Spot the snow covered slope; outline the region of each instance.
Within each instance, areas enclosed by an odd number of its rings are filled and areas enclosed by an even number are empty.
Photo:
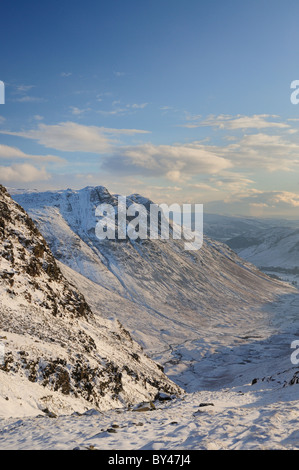
[[[269,316],[264,306],[275,299],[278,295],[293,292],[291,287],[269,278],[252,265],[242,260],[226,245],[206,238],[200,251],[185,251],[183,240],[101,241],[95,236],[96,217],[95,210],[98,204],[105,202],[116,205],[116,197],[103,187],[94,187],[88,187],[78,191],[71,190],[40,193],[16,193],[12,196],[30,213],[48,242],[66,277],[79,287],[92,307],[108,318],[117,317],[131,333],[146,349],[148,353],[166,365],[171,377],[184,385],[198,379],[198,373],[189,375],[196,361],[220,345],[227,346],[239,341],[241,337],[257,334],[261,337],[269,335]],[[133,195],[127,199],[129,204],[136,201],[145,204],[150,202],[137,195]],[[184,362],[179,360],[185,350]]]
[[[181,390],[164,375],[162,368],[146,356],[139,345],[133,341],[130,335],[117,320],[111,321],[93,313],[82,294],[63,275],[43,237],[25,211],[13,201],[4,188],[0,185],[0,341],[5,350],[5,355],[0,364],[0,416],[36,414],[41,410],[48,413],[64,413],[76,410],[81,411],[91,408],[108,409],[154,399],[160,391],[175,394]]]
[[[255,265],[262,271],[274,277],[298,284],[299,276],[299,223],[297,220],[277,219],[265,219],[250,217],[246,218],[242,217],[235,217],[212,214],[205,214],[204,217],[205,234],[212,238],[225,243],[242,258]]]
[[[291,281],[298,280],[299,276],[299,228],[284,226],[274,226],[266,229],[253,231],[242,234],[227,241],[227,244],[237,253],[245,259],[257,265],[261,270]]]

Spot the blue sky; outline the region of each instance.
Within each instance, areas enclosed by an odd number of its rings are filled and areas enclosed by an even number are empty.
[[[9,1],[3,0],[1,4],[1,52],[0,79],[5,82],[6,102],[0,108],[0,182],[8,187],[47,189],[80,188],[89,185],[106,185],[111,192],[126,194],[138,192],[158,202],[203,203],[206,211],[244,215],[297,217],[299,202],[299,106],[291,103],[291,81],[299,79],[298,28],[299,5],[297,0],[253,0],[249,1],[225,0],[162,0],[158,1],[112,0]]]

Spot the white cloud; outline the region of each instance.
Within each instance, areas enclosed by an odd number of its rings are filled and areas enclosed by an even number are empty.
[[[137,174],[147,176],[163,177],[171,181],[181,181],[189,178],[197,174],[213,174],[232,166],[229,160],[218,156],[214,153],[202,147],[188,145],[164,145],[142,144],[142,145],[122,147],[117,149],[113,156],[106,158],[103,164],[103,168],[122,174]]]
[[[212,145],[202,142],[197,143],[197,147],[210,152],[223,158],[229,159],[234,167],[256,170],[263,169],[270,172],[277,171],[290,171],[294,169],[298,169],[299,161],[299,143],[296,137],[291,140],[291,136],[270,135],[263,133],[256,134],[242,135],[242,137],[231,142],[227,139],[229,142],[227,145]]]
[[[27,159],[38,160],[38,161],[42,160],[46,162],[62,162],[65,161],[61,158],[56,156],[50,155],[35,155],[27,154],[15,147],[12,147],[0,144],[0,158],[5,159]]]
[[[213,115],[208,116],[205,120],[199,120],[201,116],[187,116],[187,120],[192,121],[185,124],[181,127],[194,128],[206,126],[217,128],[219,129],[234,130],[256,129],[275,128],[286,129],[290,127],[288,124],[279,121],[279,116],[275,115],[263,114],[249,116],[243,115],[237,115],[235,116],[222,114],[217,116]]]
[[[250,188],[255,181],[240,173],[235,173],[227,171],[223,171],[219,176],[217,175],[210,178],[210,185],[220,191],[230,194],[248,194],[249,191],[250,195],[254,189]]]
[[[287,205],[289,205],[293,207],[299,207],[299,196],[298,194],[286,191],[279,191],[281,192],[276,192],[268,193],[269,198],[271,204],[275,204],[275,205],[283,203]]]
[[[134,109],[143,109],[149,104],[147,103],[143,103],[137,104],[139,103],[135,103],[131,105],[127,105]]]
[[[90,111],[90,108],[81,109],[77,107],[73,106],[70,106],[71,113],[76,116],[79,116],[86,113],[86,112]]]
[[[97,113],[108,116],[119,115],[131,114],[139,110],[146,108],[149,104],[146,102],[142,103],[124,104],[119,100],[114,100],[111,105],[112,105],[112,109],[108,110],[98,110]],[[97,101],[101,101],[103,100],[99,100]]]
[[[269,171],[290,171],[299,165],[299,142],[289,140],[278,135],[271,135],[260,133],[259,134],[245,135],[236,143],[223,148],[223,152],[229,156],[235,164],[248,168],[263,168]]]
[[[148,131],[133,129],[115,129],[93,126],[86,126],[71,122],[64,122],[56,125],[51,125],[39,124],[37,129],[26,131],[16,132],[4,131],[0,131],[0,133],[4,134],[17,136],[38,141],[38,143],[46,147],[55,149],[60,151],[73,152],[107,153],[112,152],[116,144],[115,136],[124,135],[146,134]]]
[[[50,179],[50,175],[46,172],[45,168],[39,169],[28,163],[22,164],[15,164],[11,166],[0,166],[0,173],[2,182],[25,182],[27,183],[37,181],[44,181]]]
[[[108,111],[106,110],[98,110],[97,113],[106,116],[123,115],[127,113],[127,110],[128,109],[119,107]]]
[[[201,182],[197,183],[189,184],[188,187],[190,189],[202,190],[206,191],[219,192],[219,189],[212,185],[213,184],[208,184],[204,182]]]
[[[28,96],[23,96],[19,98],[14,99],[15,102],[23,103],[38,102],[42,102],[47,101],[43,98],[37,97],[26,95]]]
[[[244,192],[232,194],[220,200],[209,202],[205,204],[206,211],[216,212],[225,214],[238,215],[249,215],[259,217],[297,217],[299,204],[299,194],[286,191],[265,191],[253,189]]]
[[[59,157],[52,155],[35,155],[27,154],[15,147],[8,146],[6,145],[0,144],[0,159],[24,159],[41,161],[48,162],[54,162],[61,163],[65,161],[65,160]]]
[[[15,93],[26,93],[32,89],[33,88],[35,88],[35,85],[19,85],[15,87]]]

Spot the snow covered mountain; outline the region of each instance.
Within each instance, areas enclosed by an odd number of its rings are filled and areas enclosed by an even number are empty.
[[[183,240],[129,240],[123,241],[99,240],[95,234],[96,219],[95,208],[103,202],[116,205],[116,196],[110,194],[105,187],[86,187],[77,191],[71,190],[41,193],[33,192],[15,192],[12,197],[25,208],[37,224],[50,246],[65,276],[78,286],[93,309],[101,312],[106,318],[117,317],[131,333],[133,337],[145,347],[148,354],[165,364],[167,373],[184,386],[196,381],[197,385],[206,378],[204,374],[195,373],[195,364],[214,348],[240,341],[240,337],[256,335],[260,336],[269,334],[269,317],[264,311],[264,306],[275,299],[277,295],[292,292],[291,287],[269,278],[252,265],[239,258],[227,245],[206,238],[200,251],[185,251]],[[136,194],[127,198],[129,204],[137,201],[147,205],[149,201]],[[184,363],[180,360],[184,354]]]
[[[257,232],[264,231],[277,227],[299,228],[299,223],[295,220],[269,218],[245,217],[229,216],[217,214],[204,213],[204,219],[205,233],[208,237],[224,242],[238,236],[242,235],[246,236],[246,235],[254,237]]]
[[[266,229],[251,231],[244,233],[230,239],[226,242],[232,249],[242,257],[258,266],[263,271],[286,280],[297,282],[299,277],[299,228],[290,226],[273,226]]]
[[[147,400],[154,400],[159,393],[178,394],[181,390],[165,376],[161,367],[144,354],[141,348],[119,322],[104,319],[90,308],[82,294],[64,277],[45,240],[23,208],[13,201],[4,187],[0,186],[0,342],[5,354],[0,364],[0,416],[37,414],[41,410],[50,414],[85,411],[89,408],[109,409],[138,403]]]
[[[205,234],[214,239],[225,243],[242,258],[255,265],[262,271],[269,275],[297,284],[299,277],[299,223],[297,220],[277,219],[264,219],[252,217],[236,217],[213,214],[205,214],[204,218],[205,224]]]

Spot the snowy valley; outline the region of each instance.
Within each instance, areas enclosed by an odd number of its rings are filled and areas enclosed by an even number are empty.
[[[296,287],[268,276],[248,261],[240,258],[228,245],[205,236],[202,248],[194,252],[185,251],[182,240],[100,241],[95,234],[97,204],[105,202],[115,205],[116,197],[103,186],[41,193],[33,191],[9,191],[14,200],[1,188],[1,340],[5,347],[5,363],[0,369],[0,448],[179,449],[226,449],[299,448],[299,434],[295,426],[299,415],[298,394],[299,368],[291,362],[291,343],[298,338],[299,298]],[[140,201],[146,205],[151,202],[138,195],[130,195],[129,203]]]

